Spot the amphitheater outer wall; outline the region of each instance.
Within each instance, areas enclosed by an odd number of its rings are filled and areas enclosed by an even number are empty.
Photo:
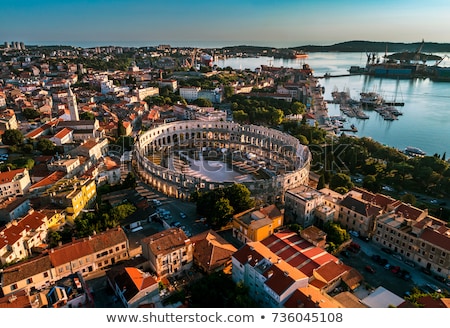
[[[251,191],[252,195],[266,202],[284,201],[284,193],[289,189],[295,188],[308,182],[311,158],[311,154],[307,146],[302,145],[297,138],[277,130],[255,125],[241,125],[231,122],[177,121],[156,127],[139,136],[135,149],[137,171],[140,176],[147,184],[169,196],[188,200],[193,191],[207,191],[233,184],[236,181],[210,181],[183,173],[181,170],[163,167],[148,158],[150,153],[189,149],[200,149],[206,147],[226,149],[230,152],[237,152],[245,154],[251,153],[271,164],[286,169],[280,174],[274,175],[269,178],[242,182]]]

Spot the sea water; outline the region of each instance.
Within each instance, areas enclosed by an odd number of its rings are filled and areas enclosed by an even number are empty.
[[[401,150],[408,146],[418,147],[423,150],[429,155],[446,153],[446,157],[450,158],[450,82],[438,82],[428,79],[405,79],[385,78],[362,75],[319,78],[319,84],[325,87],[324,98],[332,100],[331,94],[332,90],[349,91],[352,99],[359,100],[361,92],[374,91],[379,93],[386,101],[404,102],[404,106],[397,107],[403,114],[393,121],[386,121],[375,111],[365,111],[370,119],[364,120],[353,118],[347,118],[348,125],[354,124],[359,131],[353,135],[369,137],[385,145],[397,148]],[[242,58],[231,58],[219,60],[213,63],[221,67],[231,67],[235,69],[248,69],[253,70],[264,65],[279,67],[286,67],[301,68],[303,64],[307,64],[314,70],[314,76],[322,77],[327,73],[331,75],[346,75],[351,66],[364,66],[367,58],[365,53],[327,53],[309,53],[307,59],[287,59],[268,57]],[[329,116],[342,115],[338,105],[329,103],[328,108]],[[439,66],[450,66],[449,60],[443,60]],[[435,65],[430,61],[427,65]],[[446,54],[436,54],[442,56]]]

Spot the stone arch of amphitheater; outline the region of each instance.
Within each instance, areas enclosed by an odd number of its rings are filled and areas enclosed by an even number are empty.
[[[307,183],[310,168],[311,154],[307,146],[301,145],[297,138],[277,130],[255,125],[241,125],[231,122],[177,121],[155,127],[139,136],[135,146],[136,168],[141,178],[148,184],[159,191],[176,198],[188,199],[191,193],[198,190],[205,191],[226,186],[238,182],[247,186],[253,195],[265,201],[283,200],[285,191]]]

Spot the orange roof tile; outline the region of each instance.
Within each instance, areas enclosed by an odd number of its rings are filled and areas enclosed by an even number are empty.
[[[26,169],[25,168],[21,168],[21,169],[12,170],[0,173],[0,184],[10,183],[18,174],[22,174],[24,173]]]

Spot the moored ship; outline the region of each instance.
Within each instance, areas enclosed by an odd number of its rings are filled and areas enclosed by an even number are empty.
[[[408,146],[407,146],[404,151],[405,154],[411,156],[418,156],[422,157],[426,155],[426,153],[421,149],[416,147]]]

